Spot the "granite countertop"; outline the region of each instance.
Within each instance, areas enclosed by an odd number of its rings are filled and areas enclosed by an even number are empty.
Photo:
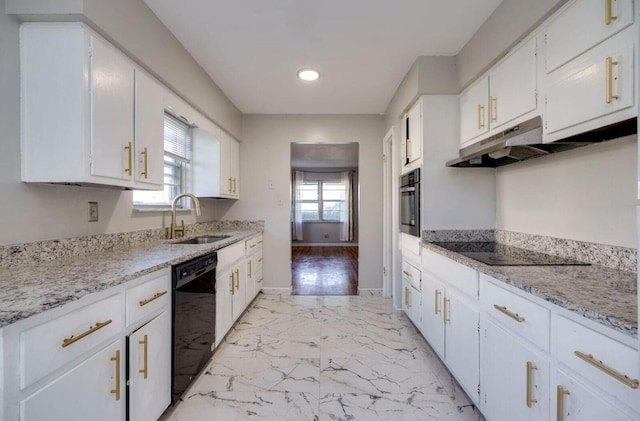
[[[599,265],[579,266],[490,266],[428,242],[422,242],[423,247],[443,255],[462,264],[529,293],[535,296],[630,336],[637,337],[638,330],[637,307],[637,274],[608,268]]]
[[[205,244],[174,244],[177,240],[166,240],[149,243],[129,248],[98,252],[84,256],[72,257],[34,264],[0,269],[0,328],[26,318],[79,299],[86,295],[99,292],[152,272],[159,270],[221,248],[258,234],[262,230],[250,229],[248,230],[224,230],[212,232],[198,233],[198,235],[230,235],[230,237],[213,243]]]

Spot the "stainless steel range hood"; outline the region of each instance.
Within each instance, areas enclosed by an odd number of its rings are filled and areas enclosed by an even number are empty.
[[[542,118],[538,116],[460,150],[460,156],[446,163],[447,167],[497,167],[555,153],[632,134],[637,133],[637,119],[635,118],[547,144],[542,143]]]

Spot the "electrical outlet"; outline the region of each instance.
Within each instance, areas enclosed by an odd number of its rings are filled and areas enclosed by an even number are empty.
[[[98,220],[98,202],[88,202],[88,222],[97,222]]]
[[[330,237],[330,235],[328,234],[324,234],[324,238],[327,239],[331,238]]]

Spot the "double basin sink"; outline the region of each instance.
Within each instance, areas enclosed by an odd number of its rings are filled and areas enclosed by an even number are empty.
[[[231,237],[231,235],[203,235],[201,236],[193,237],[189,239],[172,243],[173,244],[206,244],[215,242],[223,240]]]

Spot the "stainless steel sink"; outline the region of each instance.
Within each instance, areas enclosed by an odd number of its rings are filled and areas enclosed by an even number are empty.
[[[229,238],[232,236],[230,235],[205,235],[203,236],[199,236],[195,237],[185,240],[173,243],[171,244],[204,244],[211,243]]]

